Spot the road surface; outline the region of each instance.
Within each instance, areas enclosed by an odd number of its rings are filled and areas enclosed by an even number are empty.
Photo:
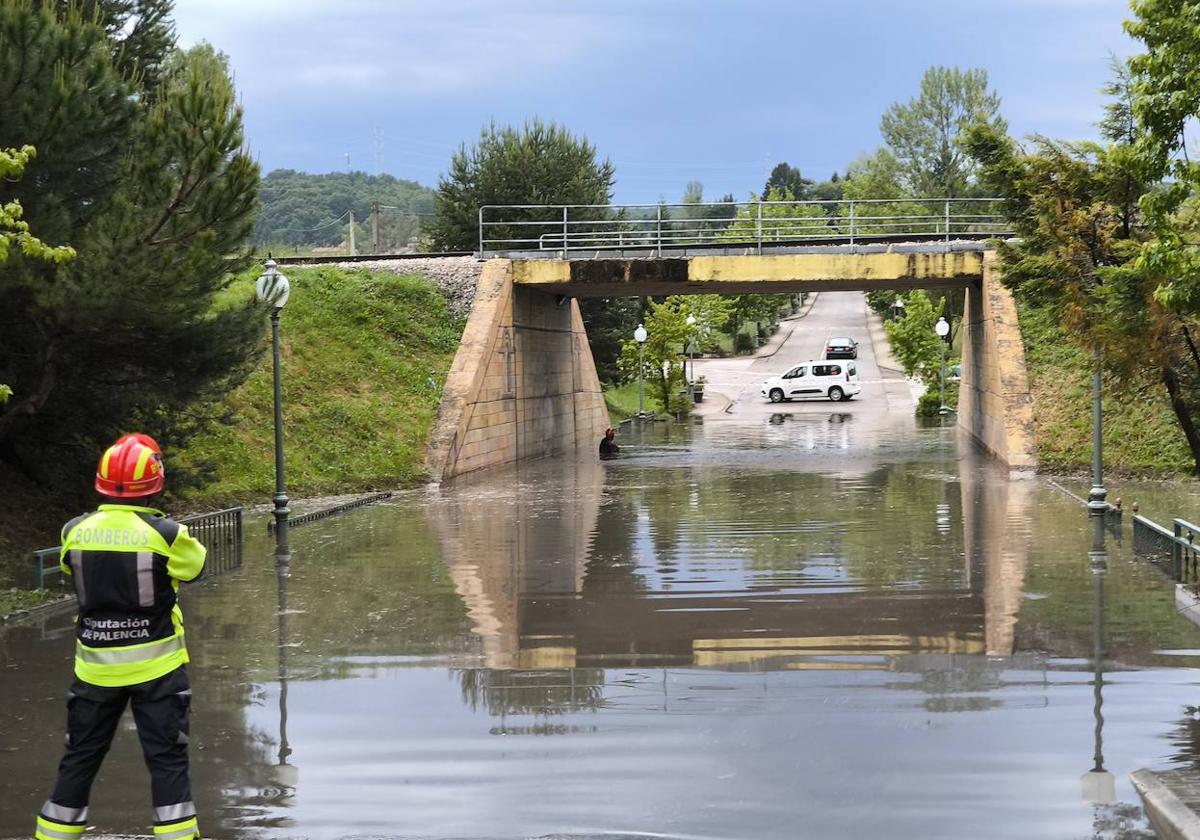
[[[771,419],[776,422],[791,415],[848,415],[860,430],[865,426],[912,427],[916,391],[892,358],[878,318],[871,313],[862,292],[821,292],[801,315],[783,321],[778,334],[754,356],[696,360],[694,374],[706,376],[705,402],[696,408],[707,419],[733,418],[751,420]],[[834,335],[847,335],[859,341],[858,370],[863,392],[852,400],[834,403],[823,397],[773,404],[759,392],[764,379],[782,373],[801,361],[821,359],[826,339]]]

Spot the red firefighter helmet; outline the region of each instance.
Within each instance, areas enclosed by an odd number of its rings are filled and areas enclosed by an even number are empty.
[[[156,440],[150,436],[142,433],[131,433],[122,436],[116,440],[116,445],[129,440],[134,440],[148,446],[161,458],[162,454],[162,450]]]
[[[152,438],[137,433],[124,436],[106,450],[99,463],[95,480],[95,488],[98,493],[111,498],[137,498],[151,496],[160,492],[164,488],[165,470],[161,453]]]

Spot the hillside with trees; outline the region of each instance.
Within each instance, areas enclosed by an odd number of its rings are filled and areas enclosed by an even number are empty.
[[[363,172],[313,174],[280,168],[269,173],[262,179],[259,195],[262,209],[255,229],[254,240],[259,250],[273,249],[280,253],[344,247],[348,243],[351,210],[355,221],[355,237],[358,253],[399,253],[420,249],[423,237],[423,223],[433,211],[434,191],[418,183],[386,175],[369,175]],[[379,242],[377,248],[373,237],[372,212],[377,204],[379,209]]]

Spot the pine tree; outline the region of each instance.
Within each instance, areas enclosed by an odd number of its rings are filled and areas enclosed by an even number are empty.
[[[215,297],[246,262],[245,245],[255,219],[258,170],[243,148],[241,114],[224,60],[206,45],[182,53],[174,48],[165,2],[43,4],[25,0],[0,0],[0,89],[7,95],[0,147],[14,145],[9,130],[29,138],[39,151],[14,189],[32,226],[49,245],[70,242],[78,256],[65,264],[38,263],[15,254],[0,277],[0,377],[15,393],[0,411],[0,458],[48,482],[50,464],[70,475],[75,487],[106,439],[136,426],[163,437],[164,446],[177,446],[206,419],[212,402],[239,381],[257,352],[262,320],[251,303],[215,307]]]

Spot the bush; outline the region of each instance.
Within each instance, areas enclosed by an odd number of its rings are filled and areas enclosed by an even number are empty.
[[[925,418],[939,416],[940,396],[938,387],[935,382],[929,386],[919,399],[916,408],[916,416]],[[958,383],[947,383],[946,392],[946,405],[952,409],[957,409],[959,389]]]
[[[757,347],[753,336],[745,333],[739,333],[735,336],[734,343],[734,354],[751,352]]]

